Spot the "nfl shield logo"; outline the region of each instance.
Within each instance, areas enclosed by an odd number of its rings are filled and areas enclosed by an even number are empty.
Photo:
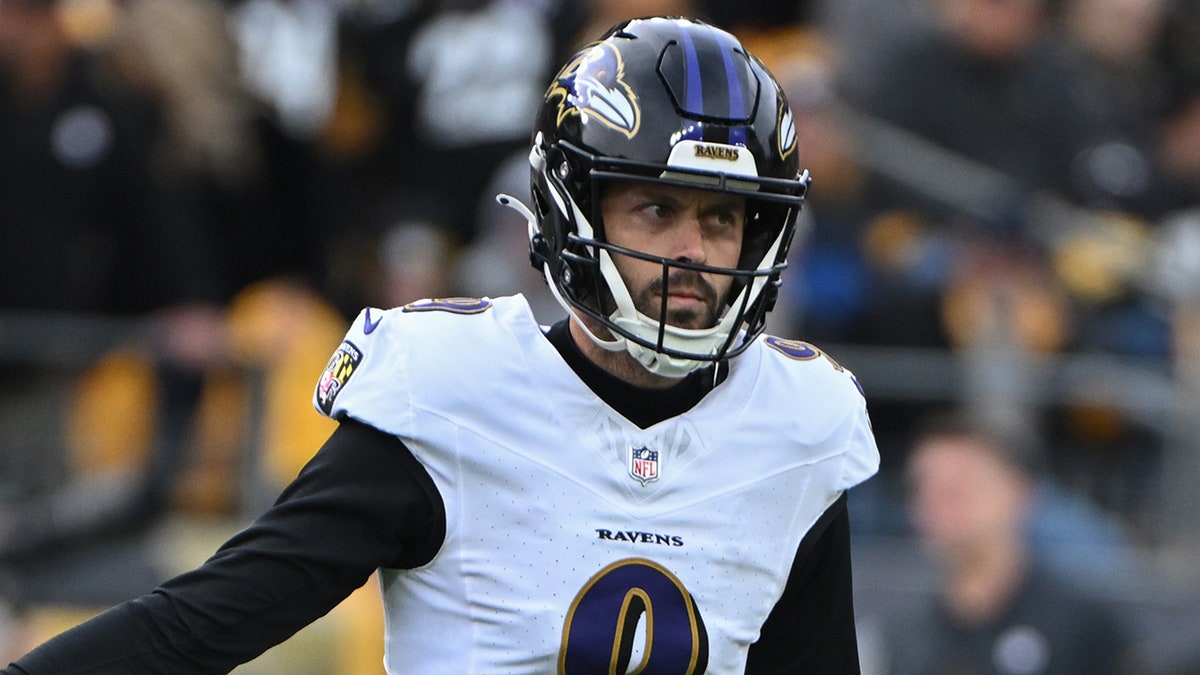
[[[657,480],[659,476],[659,453],[655,450],[651,450],[644,446],[630,446],[629,450],[628,463],[629,474],[643,486],[650,482]]]

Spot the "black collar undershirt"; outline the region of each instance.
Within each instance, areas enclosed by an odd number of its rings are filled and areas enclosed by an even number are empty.
[[[682,378],[678,383],[664,389],[649,389],[637,387],[614,376],[601,368],[585,356],[575,344],[568,327],[569,319],[565,319],[553,324],[546,334],[548,339],[579,378],[601,399],[624,417],[642,428],[646,428],[665,419],[681,414],[694,406],[713,388],[713,375],[711,366],[699,369]]]

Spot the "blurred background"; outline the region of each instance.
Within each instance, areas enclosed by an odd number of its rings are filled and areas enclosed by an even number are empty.
[[[881,474],[853,494],[855,578],[864,673],[904,672],[893,648],[897,618],[941,591],[945,566],[927,540],[923,475],[908,462],[925,418],[950,409],[1016,432],[1033,461],[1033,499],[1020,533],[1032,556],[1119,618],[1134,673],[1200,673],[1200,3],[1183,0],[0,0],[0,491],[0,661],[196,563],[266,506],[332,430],[309,404],[314,381],[357,310],[435,296],[525,293],[545,323],[562,315],[528,262],[523,221],[491,199],[496,192],[527,196],[527,142],[532,113],[559,63],[618,19],[651,14],[697,15],[736,33],[780,78],[796,115],[801,161],[815,179],[770,332],[813,342],[854,372],[864,386],[882,454]],[[370,584],[326,618],[237,672],[380,673],[382,617]],[[989,666],[953,672],[1043,673],[1018,639]]]

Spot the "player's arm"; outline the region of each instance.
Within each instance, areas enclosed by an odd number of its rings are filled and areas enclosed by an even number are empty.
[[[822,515],[801,541],[783,595],[764,624],[759,640],[751,646],[746,673],[750,675],[765,675],[787,673],[859,673],[859,666],[852,594],[849,518],[844,494]]]
[[[441,502],[431,479],[399,439],[353,421],[345,421],[267,513],[220,548],[203,566],[168,581],[147,595],[118,606],[54,638],[1,672],[5,675],[69,675],[73,673],[141,672],[198,673],[225,672],[267,650],[328,611],[365,582],[376,567],[411,567],[429,561],[443,540],[445,522]]]

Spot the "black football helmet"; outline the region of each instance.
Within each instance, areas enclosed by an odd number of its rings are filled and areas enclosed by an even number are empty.
[[[590,316],[609,330],[611,339],[588,332],[596,343],[611,351],[627,350],[652,373],[678,378],[703,365],[739,355],[765,328],[766,316],[776,301],[781,274],[809,183],[808,173],[799,173],[793,116],[782,90],[768,70],[729,33],[694,19],[658,17],[623,22],[574,56],[554,78],[537,113],[530,156],[533,212],[504,194],[497,199],[523,212],[529,221],[531,261],[543,273],[553,293],[570,314]],[[641,181],[726,192],[747,198],[741,261],[735,270],[667,259],[608,244],[598,206],[604,181]],[[611,256],[627,255],[661,264],[664,285],[672,269],[683,268],[733,277],[733,285],[714,327],[684,330],[638,312]]]

